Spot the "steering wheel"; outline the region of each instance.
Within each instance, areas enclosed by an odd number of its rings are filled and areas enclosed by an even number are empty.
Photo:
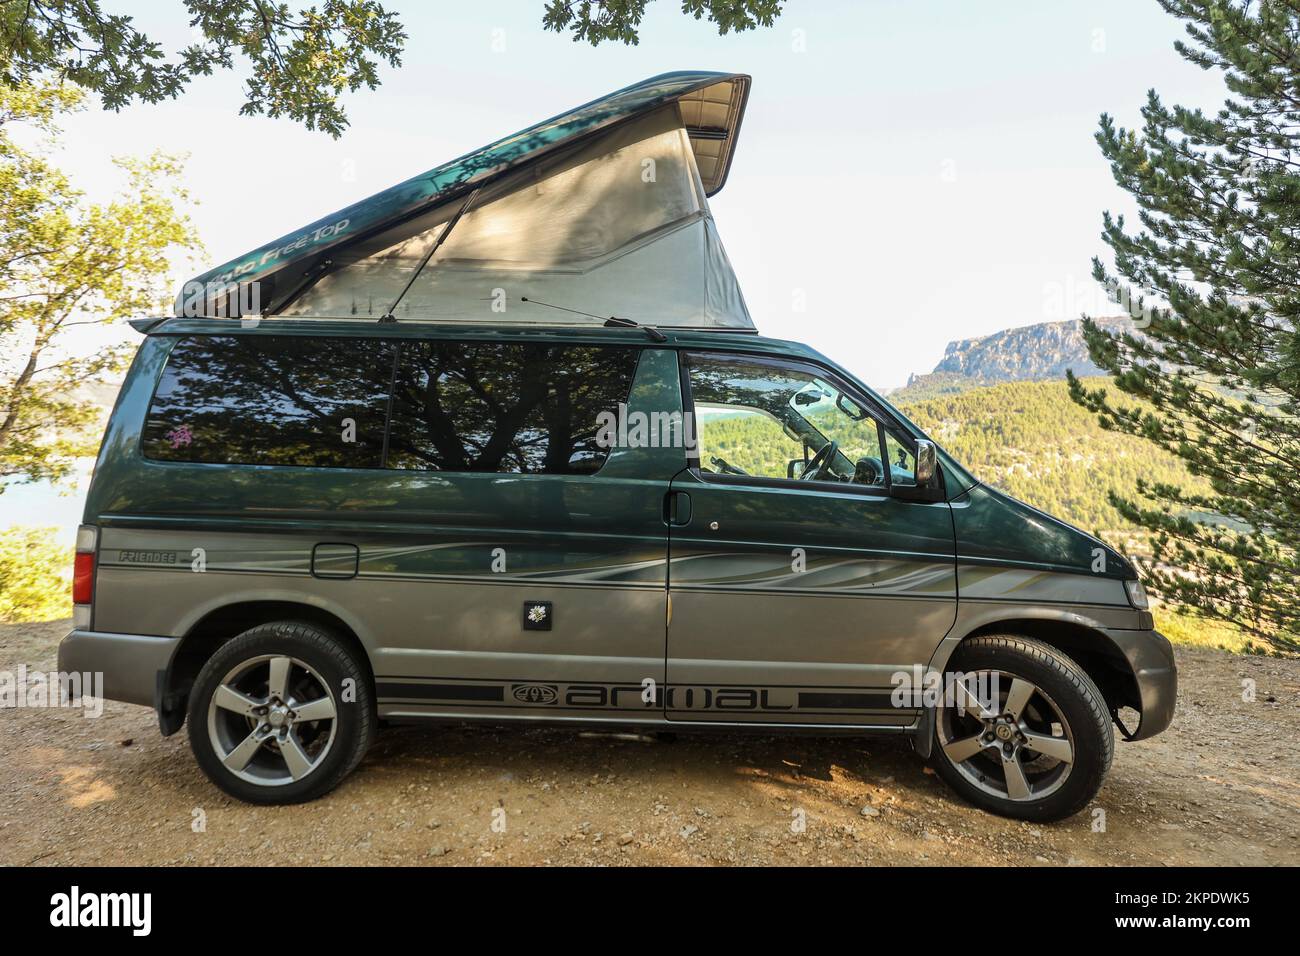
[[[862,458],[857,461],[855,468],[854,483],[861,485],[874,486],[883,484],[882,479],[883,475],[880,464],[877,460],[870,458]]]
[[[813,480],[821,476],[826,470],[829,463],[834,457],[838,450],[838,442],[832,439],[818,451],[806,465],[799,479],[800,481]]]

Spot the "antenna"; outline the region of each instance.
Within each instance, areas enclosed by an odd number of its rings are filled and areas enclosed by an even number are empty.
[[[605,317],[580,310],[551,304],[521,296],[520,301],[525,303],[529,302],[549,308],[603,320],[605,327],[642,328],[653,341],[660,342],[667,342],[667,336],[652,326],[643,326],[633,320],[615,316]]]

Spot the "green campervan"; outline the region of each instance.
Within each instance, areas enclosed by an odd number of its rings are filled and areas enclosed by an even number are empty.
[[[997,813],[1047,820],[1079,811],[1098,790],[1112,757],[1114,724],[1128,740],[1153,736],[1172,720],[1176,682],[1171,647],[1155,630],[1134,567],[1100,541],[982,484],[895,409],[837,364],[805,346],[757,335],[707,205],[727,179],[750,83],[745,75],[675,72],[634,85],[430,171],[201,276],[181,293],[174,317],[133,323],[144,336],[106,431],[77,544],[74,629],[60,646],[61,670],[103,672],[106,697],[155,707],[164,735],[187,727],[197,761],[220,788],[249,802],[297,802],[326,793],[357,765],[382,722],[438,720],[905,735],[962,796]]]

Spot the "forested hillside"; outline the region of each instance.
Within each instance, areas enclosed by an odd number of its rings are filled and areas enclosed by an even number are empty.
[[[1180,462],[1140,439],[1102,430],[1094,416],[1069,399],[1066,381],[1009,382],[967,389],[954,394],[916,396],[908,388],[892,394],[889,399],[981,480],[1089,531],[1123,532],[1129,528],[1106,499],[1112,488],[1131,494],[1138,478],[1178,484],[1192,484],[1192,479]],[[1087,380],[1091,387],[1105,384],[1103,379]]]

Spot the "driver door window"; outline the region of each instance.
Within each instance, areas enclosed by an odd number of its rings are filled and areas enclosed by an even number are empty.
[[[887,487],[881,440],[884,431],[865,408],[812,370],[761,360],[700,354],[687,355],[688,374],[694,406],[698,456],[701,474],[744,476],[776,480],[833,482],[884,491]]]

